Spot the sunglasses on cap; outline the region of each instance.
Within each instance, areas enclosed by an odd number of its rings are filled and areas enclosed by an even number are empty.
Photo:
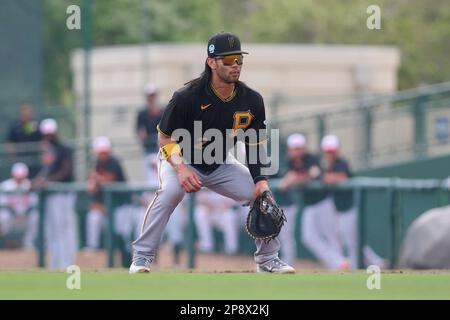
[[[216,59],[220,59],[222,60],[224,65],[227,66],[231,66],[235,64],[233,63],[238,63],[236,64],[241,65],[243,64],[243,56],[241,55],[228,55],[226,56],[221,56],[216,58]]]

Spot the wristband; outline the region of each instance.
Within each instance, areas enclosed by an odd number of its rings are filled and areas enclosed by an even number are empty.
[[[174,154],[181,156],[181,149],[179,145],[175,143],[169,143],[171,144],[167,144],[160,148],[161,153],[165,160],[166,160],[171,156]]]

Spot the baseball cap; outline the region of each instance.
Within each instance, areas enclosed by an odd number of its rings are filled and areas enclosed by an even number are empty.
[[[306,141],[304,135],[298,133],[294,133],[289,136],[287,140],[287,144],[288,148],[301,148],[305,147]]]
[[[335,151],[339,149],[340,145],[338,137],[335,135],[326,135],[328,136],[324,136],[321,142],[321,149],[324,151]]]
[[[29,172],[29,170],[26,164],[19,162],[20,163],[15,163],[12,167],[11,171],[11,175],[14,177],[20,177],[24,178],[28,176]]]
[[[240,39],[236,35],[226,32],[222,32],[213,36],[208,40],[207,51],[208,57],[213,57],[226,55],[239,54],[249,54],[241,50],[241,46]]]
[[[152,95],[156,94],[157,90],[156,91],[156,86],[152,83],[148,83],[144,85],[144,91],[145,95]]]
[[[58,126],[55,120],[50,118],[46,118],[48,119],[44,119],[40,124],[40,130],[43,135],[47,135],[54,134],[57,132],[58,128]]]
[[[93,143],[93,148],[95,152],[110,151],[111,149],[111,144],[110,140],[106,137],[105,136],[96,137]]]

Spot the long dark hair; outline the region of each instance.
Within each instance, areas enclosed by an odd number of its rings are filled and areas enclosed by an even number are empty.
[[[212,71],[207,62],[206,60],[205,62],[205,66],[204,70],[200,75],[200,76],[191,80],[184,84],[186,86],[197,89],[206,87],[211,81],[212,75]]]

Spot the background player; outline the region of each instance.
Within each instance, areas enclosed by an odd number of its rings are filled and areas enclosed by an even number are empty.
[[[327,191],[317,190],[304,190],[303,195],[304,206],[301,219],[301,235],[303,243],[318,259],[324,267],[331,269],[345,269],[349,267],[347,260],[342,255],[339,240],[336,215],[332,198]],[[323,173],[318,158],[313,156],[308,156],[305,160],[305,165],[309,174],[303,179],[307,178],[321,179]],[[297,162],[297,166],[301,166],[301,162]]]
[[[26,249],[33,249],[35,240],[37,235],[38,219],[37,205],[38,201],[36,194],[30,192],[31,187],[31,183],[28,178],[29,172],[28,167],[23,163],[15,163],[11,169],[11,178],[2,182],[0,186],[0,191],[13,192],[21,192],[17,194],[0,194],[0,205],[5,208],[0,208],[0,235],[9,233],[15,225],[24,226],[25,230],[23,241],[23,247]]]
[[[100,235],[105,223],[105,218],[106,210],[101,188],[105,185],[116,182],[121,182],[125,181],[125,176],[119,160],[112,155],[112,149],[110,141],[107,137],[97,137],[94,141],[93,148],[96,158],[95,166],[90,173],[88,183],[88,192],[91,194],[92,198],[90,209],[87,215],[87,247],[90,249],[98,249],[100,246]]]
[[[306,139],[302,134],[294,133],[288,137],[287,141],[288,171],[283,177],[280,182],[278,190],[284,194],[285,202],[283,206],[287,221],[280,233],[281,246],[283,257],[288,263],[294,263],[297,254],[297,250],[295,234],[296,215],[299,209],[296,200],[297,195],[293,194],[299,191],[291,187],[302,185],[314,179],[318,179],[321,173],[318,159],[306,150]],[[313,207],[316,196],[316,192],[307,191],[303,191],[303,199],[305,203],[309,208]]]
[[[77,243],[74,206],[75,198],[74,194],[70,192],[52,192],[46,196],[45,211],[45,221],[46,243],[49,255],[49,269],[64,269],[75,262],[75,255],[78,247]],[[58,126],[55,120],[49,118],[42,121],[40,125],[40,130],[43,136],[42,168],[32,183],[35,188],[45,187],[49,182],[73,182],[73,169],[72,150],[67,146],[61,142],[58,136]]]
[[[340,268],[344,269],[351,268],[356,269],[358,266],[357,256],[358,244],[358,237],[357,232],[358,228],[357,217],[357,209],[354,204],[353,193],[350,189],[349,191],[332,191],[331,196],[333,200],[335,216],[333,224],[330,228],[334,228],[338,233],[338,241],[340,254],[344,255],[346,260],[341,260]],[[321,148],[324,155],[324,169],[323,182],[328,185],[334,185],[345,181],[352,176],[349,164],[340,154],[340,143],[337,135],[326,135],[321,142]],[[377,265],[380,267],[385,267],[385,263],[383,259],[376,254],[367,244],[363,249],[364,260],[367,265]]]
[[[141,143],[145,156],[144,160],[146,175],[146,181],[152,186],[157,187],[158,183],[157,168],[157,155],[158,151],[157,138],[157,131],[156,127],[160,120],[162,115],[161,110],[157,103],[158,93],[156,87],[153,83],[147,83],[144,87],[144,92],[146,99],[146,104],[143,110],[138,113],[136,125],[136,132]]]
[[[23,162],[28,165],[29,172],[29,176],[32,180],[40,169],[39,158],[39,143],[42,137],[39,128],[39,122],[35,120],[34,116],[33,107],[31,103],[26,102],[21,104],[19,108],[19,118],[13,122],[11,124],[7,133],[6,142],[5,147],[9,154],[19,162]]]

